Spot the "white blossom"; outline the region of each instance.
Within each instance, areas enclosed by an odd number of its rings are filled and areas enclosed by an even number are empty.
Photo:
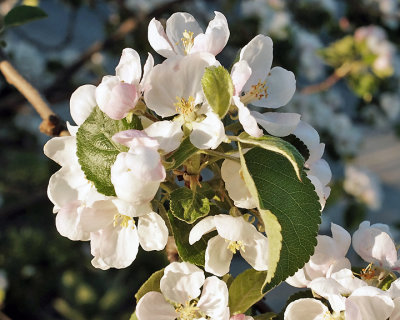
[[[222,276],[229,272],[230,263],[234,254],[239,251],[242,257],[255,269],[259,271],[268,269],[268,239],[263,235],[250,223],[245,221],[243,217],[233,217],[229,215],[220,214],[220,215],[206,217],[193,227],[189,235],[189,243],[192,244],[198,241],[203,235],[217,229],[218,234],[208,241],[205,257],[205,270],[218,276]]]
[[[160,282],[160,292],[151,291],[147,293],[140,299],[136,308],[136,314],[139,320],[146,320],[161,319],[165,320],[184,319],[191,320],[198,319],[225,320],[229,320],[228,293],[228,289],[225,283],[214,276],[205,278],[203,271],[197,267],[187,262],[174,262],[165,268],[163,277]]]
[[[215,56],[225,47],[229,37],[229,28],[225,17],[222,13],[215,11],[215,18],[208,24],[205,34],[193,16],[188,13],[182,12],[175,13],[166,21],[166,29],[165,32],[160,22],[154,18],[151,21],[148,28],[148,39],[150,44],[156,52],[165,57],[170,58],[176,55],[181,55],[181,56],[198,52],[207,52]]]

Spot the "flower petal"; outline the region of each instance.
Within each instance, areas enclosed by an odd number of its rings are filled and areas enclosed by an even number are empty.
[[[233,253],[227,248],[227,244],[225,240],[221,237],[217,235],[209,240],[207,246],[205,256],[205,270],[218,276],[222,276],[229,272],[230,265],[233,255]]]
[[[214,276],[207,278],[204,283],[201,296],[198,302],[197,307],[207,315],[213,318],[218,319],[222,319],[221,315],[225,314],[225,310],[228,305],[228,289],[226,283]]]
[[[136,308],[136,315],[138,319],[143,320],[155,320],[153,319],[162,320],[175,320],[178,316],[173,306],[167,302],[162,294],[154,291],[150,291],[143,296],[139,301]]]
[[[119,63],[115,69],[116,73],[120,80],[124,82],[129,84],[133,84],[138,87],[142,72],[141,67],[140,57],[138,53],[133,49],[129,48],[124,48]]]
[[[188,13],[182,12],[173,13],[166,23],[166,33],[169,40],[173,47],[175,52],[180,55],[184,55],[185,53],[182,41],[183,36],[185,31],[189,32],[193,32],[193,36],[195,37],[199,34],[203,32],[198,23],[193,16]]]
[[[298,125],[300,121],[300,114],[294,113],[289,113],[267,112],[262,114],[252,110],[251,114],[256,120],[258,124],[262,126],[267,132],[275,136],[282,137],[292,134]]]
[[[234,96],[240,96],[240,94],[244,86],[250,77],[252,72],[252,71],[248,64],[246,60],[240,60],[233,65],[231,72],[231,76],[232,82],[234,86]]]
[[[328,309],[321,301],[311,298],[302,298],[304,299],[299,299],[292,302],[288,305],[285,311],[284,316],[284,320],[302,320],[306,319],[309,320],[320,320],[324,319],[325,315],[330,313]]]
[[[210,21],[205,33],[206,34],[200,34],[195,37],[193,46],[189,53],[202,52],[208,52],[214,55],[220,53],[227,43],[230,34],[226,17],[222,13],[215,11],[215,15],[214,19]]]
[[[81,201],[75,201],[69,203],[60,209],[56,217],[56,226],[57,230],[62,236],[66,237],[71,240],[76,241],[86,241],[90,239],[90,232],[82,229],[81,222]]]
[[[250,112],[250,110],[241,102],[239,97],[237,96],[233,96],[232,99],[237,107],[238,109],[238,114],[239,120],[245,131],[250,135],[254,137],[259,137],[263,136],[263,131],[258,127],[256,119]]]
[[[163,277],[161,278],[160,285],[161,291],[167,299],[183,304],[189,300],[197,298],[200,294],[200,289],[205,280],[204,272],[196,266],[186,262],[178,263],[179,262],[174,262],[165,268]]]
[[[157,53],[166,58],[169,58],[175,56],[175,53],[171,44],[167,37],[163,27],[159,21],[154,18],[150,22],[148,28],[148,40],[151,46]]]
[[[240,57],[239,61],[244,60],[246,61],[251,69],[252,73],[249,79],[243,89],[243,91],[247,92],[250,90],[251,86],[256,84],[260,81],[264,81],[269,73],[271,67],[273,56],[273,43],[270,37],[265,36],[261,35],[256,35],[247,45],[243,47],[240,53]]]
[[[142,79],[140,83],[140,91],[143,92],[150,88],[150,80],[149,76],[151,71],[154,67],[154,60],[153,56],[149,53],[148,52],[148,57],[143,68],[143,75]]]
[[[256,229],[253,225],[249,224],[250,225],[246,228],[248,231],[248,238],[251,235],[252,240],[247,242],[246,242],[244,250],[240,248],[240,252],[242,256],[255,270],[259,271],[263,271],[268,269],[268,250],[269,252],[268,243],[268,239],[263,235],[259,232]]]
[[[234,201],[234,205],[240,208],[251,209],[257,207],[257,203],[255,199],[251,195],[240,173],[241,167],[240,163],[230,160],[224,160],[221,167],[221,176],[225,183],[225,187],[228,192],[230,198]]]
[[[95,97],[95,93],[96,87],[93,85],[84,85],[79,87],[75,90],[71,96],[70,101],[70,110],[71,116],[77,125],[81,125],[87,118],[96,106],[97,104]]]
[[[260,100],[255,100],[251,102],[253,105],[266,108],[277,108],[286,105],[291,99],[296,89],[296,82],[294,74],[292,72],[280,67],[275,67],[271,69],[271,70],[269,75],[266,80],[267,90],[267,97]]]
[[[191,230],[189,236],[189,244],[191,245],[200,240],[203,235],[212,231],[215,230],[215,225],[214,216],[208,216],[196,224]]]
[[[224,129],[224,125],[217,115],[213,112],[208,112],[205,119],[200,122],[192,122],[193,130],[190,135],[190,140],[192,144],[196,147],[200,149],[213,149],[217,148],[226,138]]]
[[[177,121],[170,121],[167,120],[155,122],[149,126],[144,130],[148,136],[155,138],[158,142],[160,147],[164,153],[168,153],[177,149],[181,142],[183,135],[182,129],[181,128],[182,124]]]
[[[44,146],[44,154],[51,159],[60,165],[63,166],[74,164],[78,164],[78,160],[76,154],[76,137],[70,136],[66,136],[62,137],[55,137],[49,140]]]
[[[150,251],[155,250],[159,251],[164,249],[166,245],[168,238],[168,230],[166,225],[163,219],[155,212],[148,213],[150,214],[139,217],[138,227],[138,231],[139,241],[142,248],[146,251]]]
[[[315,176],[321,181],[322,185],[327,185],[330,181],[332,177],[332,173],[329,164],[323,159],[319,159],[311,164],[309,167],[309,174]]]

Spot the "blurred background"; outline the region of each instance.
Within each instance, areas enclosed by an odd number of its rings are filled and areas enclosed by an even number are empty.
[[[64,120],[71,121],[69,113],[69,97],[78,86],[89,83],[97,85],[105,74],[113,74],[123,48],[131,47],[139,51],[143,62],[150,51],[159,63],[162,59],[148,46],[147,25],[154,16],[164,22],[174,11],[189,11],[205,28],[214,15],[214,10],[224,13],[228,20],[231,36],[228,45],[218,58],[225,67],[229,68],[239,49],[260,33],[270,36],[274,42],[274,64],[295,72],[298,90],[291,102],[279,111],[302,113],[302,119],[316,127],[326,145],[325,156],[333,171],[332,190],[323,214],[321,233],[330,233],[330,222],[335,222],[353,231],[363,219],[389,224],[395,237],[399,240],[400,208],[400,2],[396,0],[242,0],[199,1],[171,0],[75,0],[71,1],[53,0],[31,1],[0,0],[0,16],[4,16],[16,5],[38,6],[48,14],[47,18],[12,28],[3,28],[0,37],[2,49],[16,69],[40,91],[53,109]],[[0,76],[0,320],[10,319],[128,319],[135,307],[134,294],[151,273],[168,263],[163,253],[140,253],[134,263],[128,269],[103,271],[95,269],[90,264],[91,257],[88,243],[74,242],[60,236],[56,231],[51,202],[47,199],[46,190],[49,178],[58,169],[57,165],[43,155],[42,147],[49,138],[38,130],[41,119],[21,95]],[[268,293],[267,300],[275,311],[284,306],[288,293],[284,290]]]

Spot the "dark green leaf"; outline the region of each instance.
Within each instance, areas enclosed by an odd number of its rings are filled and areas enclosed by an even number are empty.
[[[147,281],[143,284],[135,295],[136,301],[137,304],[141,298],[147,293],[152,291],[161,292],[160,289],[160,281],[162,277],[164,274],[164,269],[161,269],[152,274]]]
[[[234,90],[232,81],[229,72],[222,66],[217,67],[213,66],[208,68],[207,68],[201,80],[203,91],[209,104],[212,108],[215,113],[218,114],[221,119],[224,118],[229,109]]]
[[[248,135],[248,134],[244,132],[238,136],[238,141],[243,143],[250,144],[260,147],[264,149],[269,150],[282,155],[288,159],[292,165],[295,171],[298,178],[301,179],[300,175],[300,171],[304,165],[304,159],[294,146],[278,137],[270,136],[264,136],[260,138],[256,138]]]
[[[184,139],[179,147],[170,157],[166,159],[167,164],[165,166],[167,170],[170,169],[175,169],[180,167],[186,160],[192,156],[197,153],[198,149],[191,144],[189,137],[185,138],[187,139]]]
[[[229,305],[231,314],[237,314],[244,313],[252,306],[257,302],[262,299],[265,294],[263,290],[264,283],[267,275],[267,271],[257,271],[253,269],[248,269],[242,273],[237,276],[233,281],[229,289]]]
[[[312,254],[317,243],[316,237],[321,219],[319,199],[314,189],[313,185],[307,177],[303,169],[300,171],[301,175],[301,182],[297,177],[296,173],[292,165],[286,158],[279,154],[268,150],[256,147],[247,152],[244,156],[245,163],[249,173],[253,181],[259,197],[259,208],[265,210],[270,210],[276,217],[281,227],[282,239],[282,248],[280,252],[280,258],[276,270],[275,275],[270,283],[265,286],[264,291],[268,291],[292,275],[307,262]]]
[[[5,27],[9,27],[21,25],[32,21],[42,19],[47,17],[47,14],[43,10],[38,7],[32,6],[21,5],[16,7],[9,11],[7,15],[4,18],[4,23]]]
[[[131,129],[142,129],[139,117],[133,116],[132,122],[128,123],[125,119],[119,120],[114,120],[110,118],[97,107],[96,107],[85,121],[79,128],[76,136],[77,140],[77,156],[82,169],[85,174],[87,179],[93,182],[98,192],[102,193],[109,196],[115,196],[115,192],[114,187],[111,182],[110,174],[110,169],[115,161],[118,154],[122,151],[127,151],[127,147],[117,144],[112,140],[112,136],[118,132]]]
[[[175,190],[170,194],[170,209],[173,215],[177,218],[190,224],[194,223],[198,219],[205,216],[209,213],[210,209],[210,203],[208,198],[200,192],[198,187],[195,193],[190,189],[186,187],[182,187]]]
[[[174,236],[178,251],[178,253],[182,260],[200,266],[205,266],[205,254],[208,238],[209,240],[210,235],[204,236],[198,241],[192,245],[189,244],[189,234],[192,226],[182,221],[175,218],[174,217],[170,211],[168,215],[170,222],[172,226]]]

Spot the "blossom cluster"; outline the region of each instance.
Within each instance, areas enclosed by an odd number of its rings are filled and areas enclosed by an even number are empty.
[[[281,113],[274,110],[285,105],[291,100],[296,88],[294,73],[279,67],[272,67],[273,43],[269,36],[257,35],[241,50],[229,73],[216,58],[228,41],[229,29],[225,15],[216,11],[205,32],[189,13],[175,13],[166,22],[166,28],[156,19],[151,20],[148,30],[149,44],[166,60],[156,65],[150,52],[142,69],[140,56],[133,48],[124,49],[114,75],[104,76],[99,86],[83,85],[72,94],[70,105],[71,115],[77,126],[67,124],[71,136],[53,138],[45,145],[44,153],[62,167],[51,177],[47,194],[53,203],[57,229],[60,234],[72,240],[90,241],[93,267],[103,269],[128,267],[135,260],[140,246],[145,251],[164,250],[169,236],[174,235],[182,263],[173,263],[164,269],[159,292],[149,291],[139,301],[136,314],[139,319],[228,319],[232,315],[239,319],[241,308],[229,310],[227,283],[217,278],[228,274],[233,256],[238,252],[256,272],[273,272],[279,262],[279,252],[282,241],[281,231],[291,228],[292,221],[278,220],[273,211],[269,217],[266,210],[279,211],[284,202],[289,204],[283,213],[304,222],[303,211],[313,223],[308,236],[309,246],[299,246],[302,254],[297,266],[291,266],[291,274],[305,263],[312,251],[320,214],[330,193],[331,172],[328,163],[322,159],[325,145],[321,142],[318,132],[295,113]],[[255,168],[246,166],[259,159],[253,155],[258,149],[267,160]],[[275,201],[274,192],[286,194],[288,198],[268,207],[261,202]],[[256,181],[252,176],[268,174],[281,174],[278,182],[268,176]],[[214,176],[203,182],[204,168],[211,170]],[[193,264],[201,266],[214,276],[205,278],[203,271]],[[269,193],[265,194],[263,183],[270,183]],[[274,225],[266,225],[266,219],[272,219]],[[281,282],[289,274],[280,274]],[[289,165],[284,173],[281,165]]]
[[[309,288],[317,298],[303,298],[291,302],[286,309],[284,318],[288,320],[305,319],[345,319],[349,320],[368,319],[374,320],[399,319],[400,315],[400,280],[396,276],[400,271],[400,258],[397,253],[397,249],[392,237],[388,226],[384,224],[372,224],[368,221],[363,221],[351,237],[346,230],[335,224],[331,225],[332,236],[318,235],[318,244],[314,254],[308,263],[293,276],[288,278],[286,282],[295,287],[302,288]],[[355,252],[366,262],[370,264],[358,272],[352,271],[352,266],[346,255],[351,243]],[[324,301],[328,302],[329,309]]]

